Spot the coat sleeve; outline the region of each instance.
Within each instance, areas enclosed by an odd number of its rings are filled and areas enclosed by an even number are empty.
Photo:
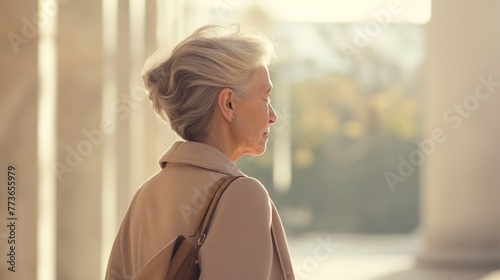
[[[219,203],[205,242],[200,250],[200,254],[201,280],[232,280],[237,279],[242,280],[269,279],[272,265],[273,247],[271,234],[272,210],[268,193],[260,182],[252,178],[246,177],[236,180],[224,193]]]
[[[106,272],[105,276],[105,280],[129,280],[133,278],[132,268],[130,264],[131,255],[129,250],[130,238],[129,234],[130,220],[131,213],[134,205],[135,200],[142,189],[141,187],[135,194],[131,201],[127,211],[121,223],[119,230],[115,239],[111,250]]]

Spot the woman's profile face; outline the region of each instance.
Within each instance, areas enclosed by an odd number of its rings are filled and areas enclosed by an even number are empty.
[[[243,154],[254,155],[260,155],[265,151],[269,130],[269,125],[273,124],[277,121],[277,117],[270,102],[270,98],[272,87],[267,66],[256,69],[252,77],[247,91],[243,100],[236,100],[237,104],[234,113],[235,122],[234,123],[233,135],[239,151]]]

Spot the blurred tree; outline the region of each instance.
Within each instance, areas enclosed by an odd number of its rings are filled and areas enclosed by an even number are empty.
[[[421,69],[423,58],[423,28],[413,25],[389,25],[383,32],[383,40],[393,43],[390,50],[375,39],[347,62],[339,46],[342,40],[352,40],[352,32],[359,24],[341,24],[283,23],[275,27],[276,38],[279,42],[278,57],[282,49],[290,62],[277,64],[275,71],[286,71],[289,85],[292,104],[292,154],[293,166],[291,191],[285,195],[276,193],[272,187],[272,150],[255,160],[249,158],[240,165],[248,174],[258,176],[268,188],[277,205],[281,208],[284,221],[289,231],[328,230],[358,232],[407,232],[413,230],[418,223],[418,170],[404,182],[396,192],[391,192],[383,175],[385,171],[397,169],[399,156],[405,155],[418,148],[414,142],[419,136],[419,94],[422,88]]]

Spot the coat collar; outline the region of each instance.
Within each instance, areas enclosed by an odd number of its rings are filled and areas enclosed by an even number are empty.
[[[220,151],[209,145],[197,142],[176,141],[159,160],[159,164],[161,168],[164,168],[167,162],[188,164],[219,172],[230,175],[239,176],[247,176],[242,172]]]

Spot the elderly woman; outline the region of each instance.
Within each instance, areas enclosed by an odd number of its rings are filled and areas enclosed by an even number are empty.
[[[145,182],[132,199],[113,246],[108,266],[106,279],[131,279],[164,246],[180,234],[187,236],[194,224],[209,187],[222,177],[229,175],[244,176],[235,180],[220,199],[205,241],[199,252],[200,279],[235,280],[294,279],[286,238],[279,215],[264,186],[256,179],[246,176],[234,164],[243,154],[257,156],[265,152],[270,126],[277,122],[277,117],[270,103],[272,86],[267,67],[273,55],[272,45],[265,37],[255,34],[243,34],[238,30],[214,26],[206,26],[199,29],[174,48],[169,58],[146,67],[143,76],[148,93],[157,114],[169,122],[173,130],[185,140],[174,143],[160,159],[161,170]]]

